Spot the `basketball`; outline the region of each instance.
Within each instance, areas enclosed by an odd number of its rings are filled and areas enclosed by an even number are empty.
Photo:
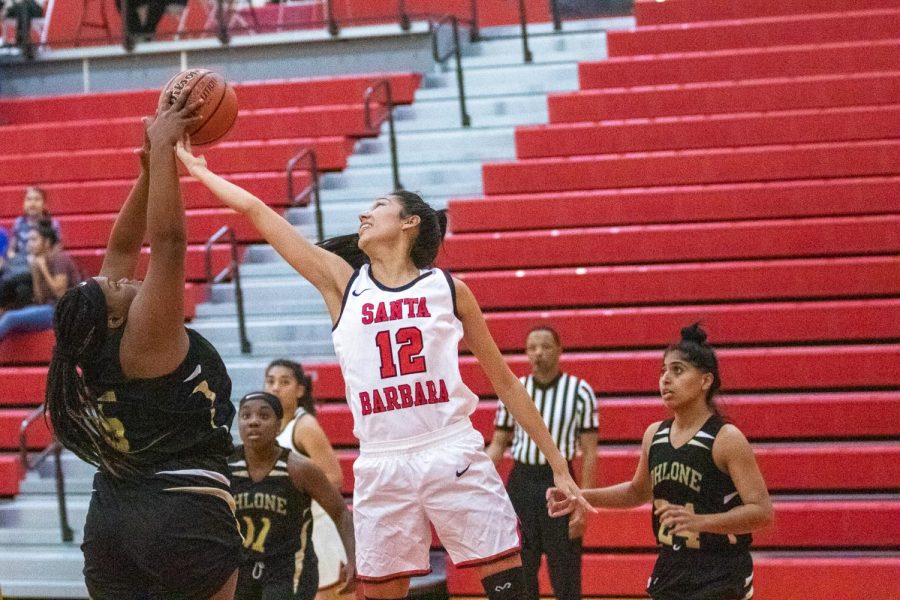
[[[232,86],[219,74],[206,69],[196,68],[182,71],[169,80],[164,89],[164,93],[168,95],[170,105],[182,94],[189,93],[188,104],[201,98],[204,102],[199,110],[202,120],[189,131],[192,145],[197,146],[208,145],[220,140],[230,131],[236,120],[238,108],[236,95]]]

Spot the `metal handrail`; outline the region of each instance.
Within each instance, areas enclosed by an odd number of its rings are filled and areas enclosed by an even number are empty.
[[[69,523],[66,504],[64,478],[61,462],[61,455],[62,447],[58,440],[54,437],[50,444],[33,459],[29,460],[28,453],[27,434],[30,427],[38,418],[44,416],[45,409],[43,405],[31,412],[21,423],[19,432],[20,454],[20,460],[24,472],[37,468],[50,454],[54,454],[55,466],[54,470],[60,523],[61,538],[63,542],[73,542],[73,531]]]
[[[450,14],[443,17],[439,20],[432,24],[432,51],[433,59],[442,65],[451,55],[455,55],[456,63],[456,72],[460,103],[461,123],[462,127],[469,127],[471,124],[471,120],[466,108],[464,84],[462,65],[461,50],[459,42],[458,21],[455,15]],[[441,28],[448,22],[451,24],[453,45],[446,54],[442,55],[439,53],[438,34]]]
[[[316,154],[314,148],[305,148],[288,160],[286,169],[288,201],[292,207],[305,207],[309,205],[311,195],[314,202],[315,217],[317,233],[317,241],[321,242],[324,238],[323,218],[321,206],[319,178],[319,173]],[[308,164],[306,168],[310,174],[310,185],[299,193],[294,195],[293,173],[298,164],[308,157]]]
[[[239,329],[240,346],[242,354],[248,354],[252,352],[252,346],[247,336],[239,263],[236,236],[233,229],[225,225],[209,238],[205,245],[205,256],[206,278],[208,284],[220,283],[230,276],[235,284],[235,298]],[[229,240],[231,259],[229,265],[213,278],[212,271],[212,245],[227,234]]]
[[[478,0],[471,0],[470,5],[471,14],[470,21],[470,42],[477,42],[481,40],[479,21],[478,4]]]
[[[534,59],[529,47],[527,25],[527,11],[525,3],[525,0],[519,0],[519,10],[520,26],[522,35],[523,51],[523,59],[525,63],[531,63]]]
[[[402,31],[409,31],[411,28],[411,21],[409,15],[406,10],[406,6],[405,0],[398,0],[398,18],[400,27]]]
[[[385,94],[385,100],[384,104],[387,110],[387,116],[389,127],[389,143],[391,155],[391,161],[394,190],[400,190],[404,189],[399,178],[399,167],[393,111],[394,105],[392,91],[392,86],[390,80],[383,79],[375,82],[367,88],[364,94],[364,116],[366,129],[377,133],[377,129],[371,115],[371,102],[374,95],[379,89],[383,89]]]
[[[334,16],[332,0],[325,0],[326,18],[327,30],[331,36],[336,36],[340,33],[340,28]]]
[[[560,11],[559,12],[558,0],[550,0],[550,6],[553,24],[554,31],[558,32],[562,30],[562,21]]]

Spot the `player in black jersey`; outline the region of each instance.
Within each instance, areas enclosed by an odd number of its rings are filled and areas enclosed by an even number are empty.
[[[241,399],[238,414],[239,429],[243,446],[239,446],[229,460],[232,492],[236,502],[238,519],[244,539],[242,558],[236,600],[313,600],[317,591],[317,577],[303,579],[313,584],[299,587],[302,575],[295,566],[305,564],[297,554],[313,552],[311,500],[318,502],[335,522],[348,557],[343,574],[340,593],[352,592],[355,587],[355,558],[353,520],[341,496],[315,464],[298,454],[278,445],[276,438],[281,429],[283,409],[279,398],[266,392],[254,392]]]
[[[714,395],[720,387],[718,364],[713,348],[706,343],[706,333],[696,324],[682,329],[680,342],[667,348],[664,354],[659,384],[663,402],[675,418],[652,424],[644,434],[640,461],[632,481],[583,492],[593,506],[608,508],[631,508],[653,500],[653,534],[660,547],[660,553],[648,585],[648,592],[654,600],[745,600],[753,597],[750,532],[770,524],[773,517],[771,501],[749,443],[740,431],[721,417],[714,403]],[[551,517],[576,512],[578,507],[554,488],[548,491],[548,507]]]
[[[186,238],[184,208],[179,187],[173,146],[193,122],[199,104],[185,105],[188,94],[183,94],[170,106],[162,95],[155,119],[146,121],[141,174],[115,221],[100,274],[71,290],[60,299],[55,314],[56,344],[48,375],[45,406],[60,442],[81,458],[98,466],[84,533],[84,573],[89,594],[96,599],[232,599],[235,590],[241,542],[229,485],[227,459],[233,448],[229,430],[235,411],[230,399],[231,382],[217,351],[198,334],[184,328],[184,301]],[[152,250],[144,283],[132,281],[146,230]]]

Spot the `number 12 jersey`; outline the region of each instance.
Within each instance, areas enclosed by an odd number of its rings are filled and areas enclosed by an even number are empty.
[[[463,335],[463,326],[457,314],[455,286],[448,272],[437,269],[422,269],[418,277],[404,286],[392,289],[380,283],[372,276],[369,265],[363,265],[351,278],[345,291],[341,313],[331,333],[346,385],[346,396],[354,417],[354,434],[361,443],[395,441],[429,433],[469,417],[476,407],[478,398],[462,381],[459,370],[458,345]]]

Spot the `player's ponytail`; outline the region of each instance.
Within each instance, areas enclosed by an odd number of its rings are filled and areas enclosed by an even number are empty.
[[[721,387],[718,361],[713,347],[707,343],[707,334],[698,322],[681,329],[681,338],[679,342],[668,347],[665,352],[665,355],[672,351],[677,351],[681,353],[685,360],[701,371],[713,375],[713,381],[706,395],[706,404],[715,414],[723,416],[714,400]]]
[[[400,202],[403,208],[400,218],[416,215],[420,217],[419,231],[410,252],[411,259],[416,266],[421,269],[433,266],[444,237],[446,233],[447,223],[446,210],[437,211],[428,204],[416,193],[400,190],[389,194]]]
[[[359,234],[348,234],[327,239],[320,242],[317,245],[328,251],[341,257],[354,269],[358,269],[368,262],[368,258],[358,245],[359,239]]]
[[[48,371],[44,410],[50,421],[55,435],[62,445],[82,459],[115,475],[122,475],[132,469],[128,456],[115,447],[120,442],[105,425],[96,395],[85,382],[83,370],[104,345],[107,329],[107,307],[103,291],[94,279],[89,279],[65,293],[57,304],[54,316],[54,328],[56,342]]]

